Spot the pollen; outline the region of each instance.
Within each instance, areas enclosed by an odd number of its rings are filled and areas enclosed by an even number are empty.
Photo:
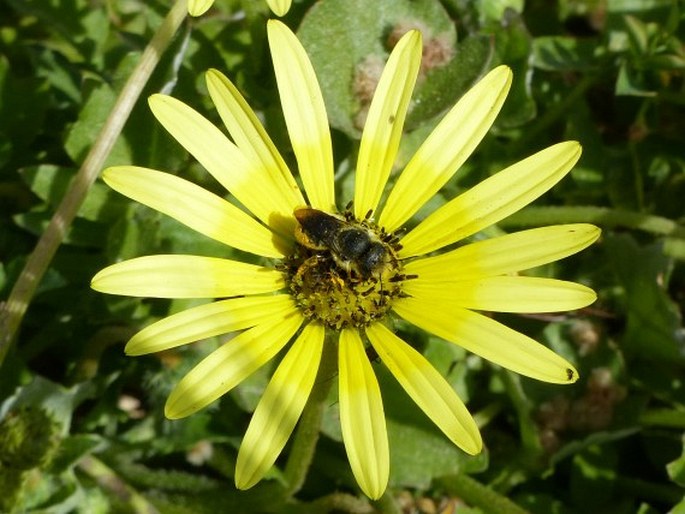
[[[335,330],[352,327],[361,328],[385,317],[392,306],[393,300],[406,295],[402,291],[402,282],[411,278],[403,274],[397,252],[400,248],[396,235],[387,233],[375,225],[369,218],[358,221],[347,211],[339,224],[336,234],[327,238],[330,244],[308,244],[299,236],[294,253],[283,261],[282,267],[290,293],[305,316]],[[355,258],[347,254],[345,243],[351,233],[358,234],[363,233],[381,249],[384,256],[383,265],[376,268],[373,273],[360,273]]]

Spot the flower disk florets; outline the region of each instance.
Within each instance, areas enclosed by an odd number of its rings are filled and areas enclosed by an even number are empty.
[[[386,232],[372,221],[369,214],[364,220],[357,220],[349,209],[343,215],[331,214],[311,208],[301,208],[294,212],[299,224],[295,234],[296,245],[293,254],[285,260],[283,268],[291,294],[305,316],[318,321],[330,328],[338,330],[349,327],[363,327],[384,317],[390,309],[394,299],[402,296],[402,282],[410,277],[403,274],[397,253],[400,248],[397,236]]]

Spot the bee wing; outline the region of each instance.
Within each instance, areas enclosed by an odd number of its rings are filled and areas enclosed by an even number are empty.
[[[299,241],[304,245],[310,248],[322,250],[335,248],[338,233],[348,225],[347,222],[335,216],[313,208],[299,208],[294,211],[294,215],[299,224],[298,231],[301,236],[305,236],[306,241]],[[300,240],[296,232],[296,237]]]

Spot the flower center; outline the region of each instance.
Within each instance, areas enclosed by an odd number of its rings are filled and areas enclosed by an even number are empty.
[[[401,285],[404,280],[410,278],[402,273],[402,267],[397,255],[400,248],[396,234],[390,234],[370,220],[370,214],[363,220],[357,220],[348,209],[343,215],[329,214],[312,208],[305,208],[294,211],[299,224],[294,235],[297,242],[294,253],[284,260],[283,267],[290,292],[305,316],[335,330],[350,327],[363,327],[385,316],[391,308],[394,299],[403,296]]]

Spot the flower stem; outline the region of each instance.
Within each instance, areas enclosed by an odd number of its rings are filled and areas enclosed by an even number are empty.
[[[186,0],[178,0],[162,23],[145,49],[137,66],[127,81],[95,142],[47,227],[27,261],[14,286],[6,302],[0,306],[0,365],[3,362],[38,285],[49,265],[90,188],[98,176],[104,162],[112,148],[151,74],[186,15]]]
[[[320,364],[315,383],[298,425],[286,465],[284,474],[288,484],[287,495],[291,496],[298,492],[303,485],[314,455],[315,449],[319,436],[322,419],[329,392],[335,376],[337,363],[337,340],[334,333],[327,332]]]
[[[492,489],[470,477],[470,476],[463,473],[451,476],[440,481],[450,494],[454,495],[464,500],[471,505],[478,507],[487,513],[508,514],[529,514],[528,511],[522,508],[507,498],[501,495]]]
[[[510,399],[517,413],[518,423],[522,447],[522,454],[525,455],[526,460],[535,461],[542,452],[541,444],[536,426],[533,420],[533,406],[527,395],[524,393],[520,376],[504,369],[500,375]]]
[[[379,500],[372,502],[381,514],[400,514],[401,511],[396,501],[393,497],[391,493],[386,490]]]

